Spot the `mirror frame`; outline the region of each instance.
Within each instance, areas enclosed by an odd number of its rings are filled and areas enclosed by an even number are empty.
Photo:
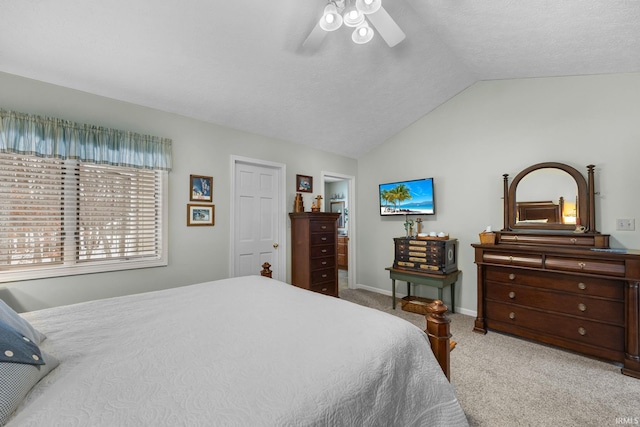
[[[559,169],[569,174],[575,181],[577,188],[577,195],[578,203],[577,207],[579,215],[578,217],[579,224],[585,227],[585,233],[596,233],[595,228],[594,196],[593,185],[593,171],[594,165],[587,166],[589,183],[578,170],[566,164],[554,162],[545,162],[532,165],[518,173],[509,186],[508,179],[508,174],[504,174],[504,231],[561,231],[574,232],[576,229],[576,224],[561,224],[557,223],[549,224],[517,224],[516,219],[516,208],[517,204],[516,193],[517,187],[521,180],[532,172],[542,169],[549,168]]]

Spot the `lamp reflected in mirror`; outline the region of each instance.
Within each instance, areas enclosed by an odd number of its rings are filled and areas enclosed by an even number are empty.
[[[564,224],[577,224],[577,204],[570,202],[564,202],[563,221]]]

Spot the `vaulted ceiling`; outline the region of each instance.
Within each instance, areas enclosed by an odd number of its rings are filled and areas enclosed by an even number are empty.
[[[391,49],[377,34],[369,44],[354,45],[347,27],[327,34],[318,49],[303,49],[302,44],[320,17],[327,1],[321,0],[190,0],[94,0],[0,0],[0,71],[137,104],[357,158],[378,145],[479,80],[640,72],[640,0],[383,0],[383,6],[406,34],[406,39]]]

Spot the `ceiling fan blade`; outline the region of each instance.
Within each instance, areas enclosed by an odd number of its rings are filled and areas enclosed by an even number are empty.
[[[322,29],[318,22],[308,36],[302,44],[303,48],[313,50],[317,49],[324,40],[327,32]]]
[[[369,20],[376,29],[380,35],[385,41],[389,47],[393,47],[405,39],[406,35],[400,28],[393,19],[382,6],[379,10],[371,14],[366,15]]]

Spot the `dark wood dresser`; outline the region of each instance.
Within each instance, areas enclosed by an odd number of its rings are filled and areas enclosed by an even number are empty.
[[[292,284],[299,287],[313,291],[337,297],[338,296],[337,227],[338,213],[316,212],[289,213],[291,221]]]
[[[609,249],[609,235],[598,232],[595,228],[595,216],[594,165],[588,165],[588,181],[573,167],[558,163],[541,163],[525,169],[508,186],[508,175],[504,175],[504,228],[489,243],[473,244],[477,269],[477,316],[473,331],[484,333],[491,329],[567,349],[587,355],[622,363],[622,373],[640,379],[640,251],[628,249]],[[519,214],[521,206],[534,203],[557,204],[531,200],[518,184],[525,179],[530,181],[537,177],[542,178],[541,173],[552,173],[554,177],[566,173],[577,189],[575,193],[560,199],[557,215],[523,220]],[[556,185],[547,184],[528,187],[545,188],[549,191],[556,191]],[[568,199],[576,202],[570,210],[566,209]]]
[[[478,278],[478,310],[474,330],[485,334],[489,328],[590,355],[623,363],[623,373],[640,378],[639,294],[640,274],[640,251],[612,252],[571,247],[503,244],[492,245],[474,244]],[[549,236],[558,239],[564,236]]]

